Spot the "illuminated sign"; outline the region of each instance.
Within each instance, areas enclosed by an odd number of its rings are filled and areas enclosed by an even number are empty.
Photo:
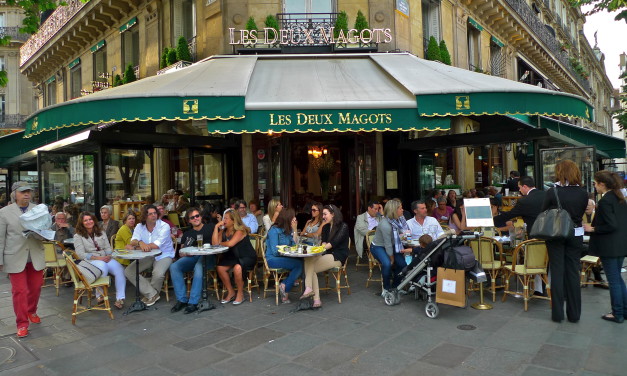
[[[352,44],[361,43],[365,44],[374,43],[390,43],[392,40],[392,33],[390,28],[384,28],[364,29],[360,31],[356,29],[350,29],[346,32],[340,30],[336,38],[334,27],[326,28],[320,27],[318,28],[296,30],[292,29],[284,29],[264,28],[263,31],[253,30],[236,30],[233,28],[229,28],[229,44],[234,45],[254,45],[258,43],[269,45],[279,44],[280,45],[314,45],[325,44],[329,45],[338,44]],[[263,36],[275,35],[273,38],[264,38]]]
[[[304,113],[286,114],[281,114],[269,113],[269,125],[274,126],[288,126],[292,125],[301,126],[328,125],[388,125],[392,123],[392,114],[388,113],[363,113],[340,112],[334,113],[308,114]]]

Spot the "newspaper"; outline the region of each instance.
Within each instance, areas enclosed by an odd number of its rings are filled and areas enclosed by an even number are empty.
[[[29,230],[24,230],[21,234],[25,237],[32,237],[39,240],[46,241],[46,240],[50,241],[54,241],[55,239],[55,231],[49,230],[35,230],[37,231]]]

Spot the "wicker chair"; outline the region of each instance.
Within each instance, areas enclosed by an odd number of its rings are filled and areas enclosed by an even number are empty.
[[[551,299],[550,290],[550,285],[547,277],[548,251],[544,241],[536,239],[531,239],[521,243],[515,248],[512,260],[512,264],[504,266],[505,289],[502,301],[506,300],[507,295],[518,295],[519,292],[510,290],[509,280],[513,274],[516,276],[523,286],[524,307],[526,312],[528,309],[528,301],[533,298]],[[547,287],[547,297],[533,295],[530,285],[536,275],[539,275]]]

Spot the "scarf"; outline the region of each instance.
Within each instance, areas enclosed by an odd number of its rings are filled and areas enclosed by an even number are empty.
[[[402,216],[396,219],[388,219],[388,220],[392,227],[392,241],[394,245],[394,253],[400,253],[404,248],[401,239],[400,234],[409,229],[405,218]]]

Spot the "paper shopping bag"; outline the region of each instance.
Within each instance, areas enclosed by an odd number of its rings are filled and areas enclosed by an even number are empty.
[[[465,270],[459,270],[439,267],[437,271],[437,283],[436,302],[460,307],[464,307],[466,302],[465,295]]]

